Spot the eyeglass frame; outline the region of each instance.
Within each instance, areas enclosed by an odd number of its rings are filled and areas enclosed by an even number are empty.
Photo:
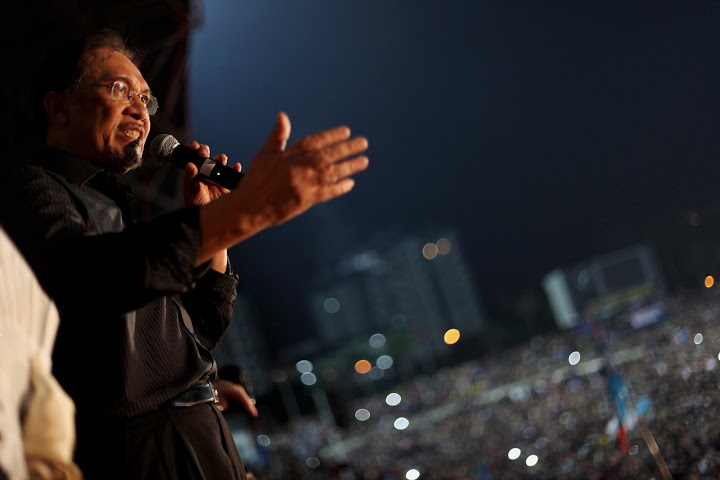
[[[111,98],[116,101],[127,104],[132,104],[133,97],[138,96],[141,102],[150,116],[154,115],[157,112],[159,104],[157,98],[150,93],[133,92],[127,81],[121,80],[116,80],[108,84],[88,84],[80,83],[72,85],[66,88],[87,87],[110,87],[111,89]],[[127,102],[122,99],[122,94],[117,98],[112,93],[114,91],[117,84],[124,84],[127,88],[128,93],[127,96]],[[149,107],[154,99],[154,106],[153,112]],[[147,103],[143,102],[142,96],[148,97]]]

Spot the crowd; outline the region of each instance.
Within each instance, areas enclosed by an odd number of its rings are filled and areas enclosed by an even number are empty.
[[[424,480],[541,479],[720,479],[720,428],[715,420],[720,404],[720,372],[718,368],[720,296],[711,289],[697,292],[684,292],[662,300],[663,319],[641,328],[632,328],[628,311],[610,319],[583,324],[573,330],[537,337],[522,345],[395,386],[392,390],[403,399],[394,407],[385,402],[387,392],[353,400],[346,407],[351,419],[359,409],[366,409],[371,417],[341,430],[318,417],[307,417],[270,436],[265,467],[258,474],[258,479],[313,479],[398,480],[417,477]],[[623,398],[625,434],[619,430],[620,411],[609,389],[608,372],[615,372],[628,390]],[[400,416],[408,420],[408,426],[400,431],[393,424]]]

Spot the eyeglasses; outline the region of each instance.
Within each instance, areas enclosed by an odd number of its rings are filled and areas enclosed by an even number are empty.
[[[111,97],[113,100],[128,104],[131,104],[134,96],[137,96],[146,109],[149,115],[154,115],[158,109],[158,101],[156,97],[150,94],[133,92],[125,81],[117,80],[110,84],[79,84],[71,86],[70,88],[77,87],[110,87]]]

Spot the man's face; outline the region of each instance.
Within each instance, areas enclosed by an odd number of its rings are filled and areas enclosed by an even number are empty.
[[[124,54],[105,48],[96,49],[89,63],[89,70],[73,93],[77,97],[70,101],[68,139],[73,146],[73,151],[87,160],[111,173],[124,173],[142,164],[142,154],[150,129],[150,119],[145,107],[136,95],[129,104],[111,98],[111,87],[93,86],[81,86],[96,84],[111,84],[117,80],[125,81],[133,93],[150,93],[149,87],[136,66]]]

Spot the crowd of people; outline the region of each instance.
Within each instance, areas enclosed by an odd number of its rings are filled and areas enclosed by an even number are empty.
[[[271,436],[268,467],[260,478],[337,478],[363,480],[401,480],[416,475],[423,480],[540,479],[711,479],[720,477],[720,427],[715,420],[720,403],[720,371],[718,367],[720,295],[712,289],[695,292],[684,292],[662,300],[663,318],[642,328],[631,327],[630,311],[602,321],[581,324],[573,330],[549,334],[503,352],[416,378],[392,388],[403,400],[394,407],[385,402],[387,392],[353,400],[346,408],[351,418],[359,408],[368,410],[370,419],[352,422],[344,431],[312,415]],[[615,372],[628,390],[624,400],[625,411],[621,413],[609,388],[609,372]],[[399,416],[408,419],[408,426],[400,431],[393,424]],[[570,362],[572,352],[579,352],[579,360]],[[619,431],[621,414],[627,432]]]

